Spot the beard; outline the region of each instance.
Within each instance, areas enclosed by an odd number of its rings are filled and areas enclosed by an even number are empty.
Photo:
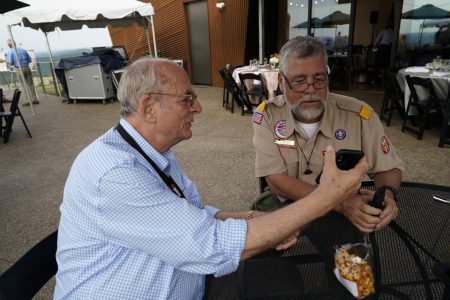
[[[284,95],[285,101],[290,109],[294,115],[298,120],[302,120],[311,121],[316,119],[321,116],[325,109],[325,99],[317,95],[305,95],[298,100],[297,103],[293,104],[288,101],[286,95]],[[314,102],[315,107],[307,107],[312,106],[310,102]],[[307,106],[306,103],[310,104]]]

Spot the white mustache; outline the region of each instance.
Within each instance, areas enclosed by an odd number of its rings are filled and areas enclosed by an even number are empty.
[[[319,101],[324,102],[323,98],[317,95],[305,95],[301,98],[300,98],[296,105],[297,106],[301,105],[302,103],[315,101]]]

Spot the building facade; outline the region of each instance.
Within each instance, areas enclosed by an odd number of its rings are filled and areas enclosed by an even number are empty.
[[[327,48],[332,75],[336,89],[349,89],[353,80],[363,81],[368,79],[358,75],[363,70],[379,66],[379,42],[377,38],[384,29],[391,26],[393,34],[388,58],[382,58],[389,66],[398,68],[411,65],[422,65],[435,57],[449,58],[450,40],[450,2],[445,0],[263,0],[144,0],[155,7],[155,26],[159,56],[183,60],[184,65],[193,83],[221,86],[222,82],[218,70],[227,64],[236,65],[248,64],[249,59],[259,58],[260,54],[259,47],[265,58],[277,52],[287,39],[300,35],[313,35],[322,41]],[[129,55],[132,60],[148,53],[145,31],[138,26],[131,28],[116,28],[109,26],[113,44],[125,46]]]

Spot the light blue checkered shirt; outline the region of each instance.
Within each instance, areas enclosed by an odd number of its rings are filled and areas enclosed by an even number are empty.
[[[233,272],[238,268],[240,255],[244,248],[247,226],[245,220],[232,220],[220,221],[212,217],[219,211],[215,208],[201,205],[201,199],[194,184],[183,173],[171,150],[161,154],[148,144],[129,123],[122,119],[121,123],[124,128],[165,173],[171,176],[183,191],[186,200],[180,198],[172,192],[144,158],[121,137],[114,127],[82,151],[74,162],[65,186],[58,237],[56,285],[54,299],[201,299],[204,291],[205,273],[220,276]]]

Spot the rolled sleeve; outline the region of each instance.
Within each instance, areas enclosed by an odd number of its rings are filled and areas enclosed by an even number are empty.
[[[206,205],[203,207],[208,214],[209,216],[214,217],[215,217],[216,213],[220,211],[220,209],[207,205]]]
[[[219,269],[215,272],[214,271],[214,276],[219,277],[228,274],[237,270],[240,261],[240,257],[243,250],[244,250],[246,237],[247,227],[247,222],[244,220],[228,219],[221,222],[220,221],[217,230],[218,231],[217,238],[217,242],[222,251],[231,259],[224,263],[223,263]]]

